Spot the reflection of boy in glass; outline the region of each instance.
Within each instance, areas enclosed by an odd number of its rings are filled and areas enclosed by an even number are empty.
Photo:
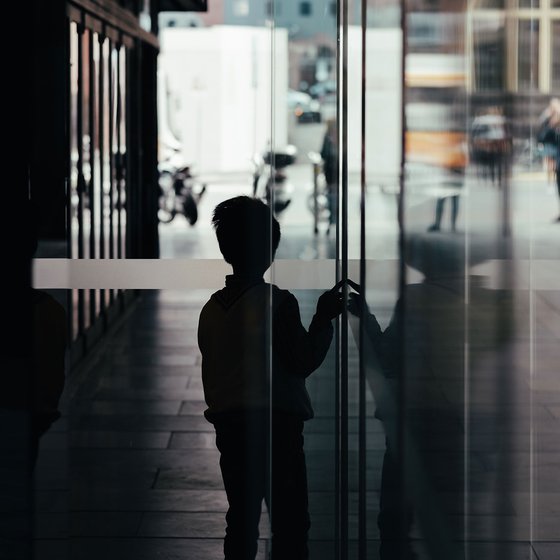
[[[439,518],[444,494],[446,510],[440,518],[461,513],[464,478],[464,418],[465,340],[469,340],[469,383],[472,398],[481,390],[487,391],[486,371],[477,372],[476,366],[481,358],[481,347],[492,353],[496,352],[511,333],[510,301],[502,295],[482,287],[479,278],[468,274],[462,241],[456,237],[446,238],[418,235],[408,239],[405,252],[407,264],[425,275],[422,282],[407,285],[402,298],[397,301],[389,325],[383,330],[375,316],[357,294],[350,295],[350,311],[358,316],[365,308],[365,333],[386,381],[384,394],[376,395],[376,415],[383,423],[387,434],[396,434],[400,415],[406,415],[406,425],[400,425],[410,446],[404,452],[404,466],[400,458],[397,437],[388,438],[383,462],[378,523],[380,534],[380,560],[411,560],[416,558],[410,537],[413,520],[421,506],[424,517]],[[398,379],[401,374],[405,377],[405,410],[397,410]],[[469,257],[470,266],[483,260],[479,250],[473,250]],[[420,504],[412,498],[424,494],[429,496],[431,504]],[[474,401],[468,405],[472,414],[477,413]],[[468,314],[466,304],[467,288],[469,297]],[[427,492],[417,490],[420,483]],[[417,460],[413,460],[411,449],[415,452]]]
[[[214,425],[222,475],[229,505],[224,550],[226,560],[253,559],[257,551],[258,528],[263,498],[270,512],[273,558],[308,559],[307,538],[309,526],[306,468],[303,446],[303,422],[314,415],[304,381],[324,360],[333,336],[332,320],[342,311],[342,295],[334,289],[321,295],[308,331],[302,326],[297,300],[292,294],[264,281],[263,276],[272,263],[280,238],[280,228],[269,207],[261,201],[247,197],[236,197],[220,204],[214,209],[213,223],[224,260],[233,266],[233,275],[226,276],[225,287],[212,295],[200,313],[198,337],[202,358],[202,377],[207,408],[204,415]]]
[[[336,120],[332,119],[327,122],[327,129],[324,136],[320,154],[323,160],[323,170],[328,191],[329,217],[329,225],[327,231],[327,235],[330,231],[330,227],[336,224],[337,208],[338,176],[338,147],[336,124]]]

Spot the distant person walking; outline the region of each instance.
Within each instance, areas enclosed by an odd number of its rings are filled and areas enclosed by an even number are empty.
[[[343,298],[337,287],[319,296],[316,312],[307,331],[302,325],[297,299],[290,293],[264,281],[263,276],[273,261],[280,238],[280,227],[269,206],[257,199],[240,196],[223,202],[214,209],[213,222],[221,253],[233,269],[233,274],[226,276],[224,288],[214,293],[201,311],[198,329],[198,342],[202,357],[202,379],[207,409],[204,416],[214,425],[223,481],[229,505],[224,550],[226,560],[254,560],[257,550],[258,528],[263,498],[268,508],[271,522],[273,559],[308,560],[307,539],[309,524],[306,466],[303,445],[303,422],[313,417],[313,411],[304,380],[321,365],[330,346],[333,335],[332,321],[343,309]]]
[[[437,198],[436,203],[434,221],[428,228],[428,232],[439,232],[441,229],[444,210],[446,200],[450,200],[450,225],[452,233],[456,231],[456,226],[459,210],[459,201],[460,193],[463,187],[464,179],[464,168],[454,168],[449,170],[441,186],[443,195]]]
[[[548,183],[552,182],[555,174],[558,148],[553,136],[549,133],[550,129],[554,129],[555,123],[558,119],[558,115],[560,115],[560,98],[551,98],[549,104],[541,114],[539,118],[538,125],[537,139],[538,143],[542,145],[543,161],[545,170],[547,174]]]
[[[483,113],[474,118],[471,129],[471,157],[483,179],[489,179],[493,185],[502,186],[511,153],[511,135],[502,108],[497,106],[491,106]]]
[[[547,121],[547,125],[542,136],[544,146],[549,146],[553,161],[555,174],[559,206],[560,204],[560,108],[559,106],[558,111],[552,112]],[[560,209],[559,211],[559,215],[556,221],[560,223]]]
[[[337,135],[336,120],[330,119],[327,123],[327,128],[324,136],[320,154],[323,161],[323,170],[328,191],[329,224],[327,230],[327,236],[330,232],[331,226],[335,226],[337,218],[338,179],[338,140]]]

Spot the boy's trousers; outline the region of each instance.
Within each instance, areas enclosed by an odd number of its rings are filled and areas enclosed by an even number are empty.
[[[257,550],[258,528],[264,498],[271,520],[272,542],[272,560],[304,560],[308,559],[307,538],[310,525],[308,510],[307,482],[305,458],[303,448],[303,421],[292,416],[274,412],[271,419],[268,411],[221,414],[212,420],[216,430],[216,444],[221,455],[220,465],[229,507],[226,517],[227,527],[224,542],[225,560],[254,560]]]

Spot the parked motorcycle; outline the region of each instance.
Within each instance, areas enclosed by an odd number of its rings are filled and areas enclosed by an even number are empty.
[[[206,184],[198,182],[193,174],[191,165],[177,165],[170,160],[160,164],[159,171],[159,189],[160,191],[158,217],[160,222],[165,223],[169,223],[174,219],[177,214],[183,214],[191,226],[195,224],[198,218],[198,204],[206,189]]]
[[[278,214],[284,211],[291,202],[292,194],[294,189],[287,176],[285,169],[296,161],[297,155],[297,149],[292,145],[288,145],[282,150],[275,151],[267,150],[262,154],[255,154],[253,161],[254,167],[252,187],[253,185],[253,197],[261,199],[273,208],[274,214]]]

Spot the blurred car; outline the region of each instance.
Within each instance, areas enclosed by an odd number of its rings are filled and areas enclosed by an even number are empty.
[[[287,95],[288,110],[294,114],[298,123],[317,123],[321,122],[321,115],[319,102],[315,100],[307,93],[289,89]]]
[[[318,82],[313,85],[309,87],[309,94],[315,99],[322,101],[326,96],[331,96],[336,93],[336,81],[332,80],[325,80],[327,81]]]

